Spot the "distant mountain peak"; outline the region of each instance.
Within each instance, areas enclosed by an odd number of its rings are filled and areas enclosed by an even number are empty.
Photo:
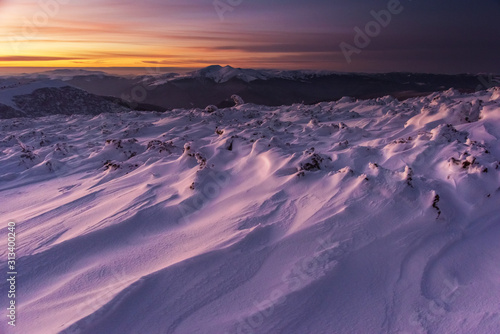
[[[281,70],[265,69],[252,69],[236,68],[229,65],[224,66],[218,65],[211,65],[201,69],[188,73],[182,78],[203,78],[210,79],[217,83],[223,83],[234,79],[238,79],[246,82],[250,82],[256,80],[267,80],[275,78],[295,80],[298,79],[304,79],[313,76],[329,75],[333,72],[323,71]]]

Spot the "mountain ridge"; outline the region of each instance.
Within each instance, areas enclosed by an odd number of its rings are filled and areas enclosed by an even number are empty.
[[[215,105],[220,108],[232,106],[230,98],[233,94],[239,95],[248,103],[271,106],[290,105],[295,103],[312,104],[322,102],[335,101],[347,96],[357,99],[366,99],[377,98],[389,95],[401,100],[413,97],[427,95],[452,88],[468,93],[500,85],[499,77],[467,74],[451,75],[408,73],[384,73],[380,74],[338,73],[323,71],[297,71],[259,70],[235,68],[228,66],[213,65],[202,69],[184,74],[172,73],[128,77],[112,75],[97,71],[87,72],[83,70],[59,70],[24,76],[0,78],[0,103],[14,109],[20,109],[11,101],[14,94],[30,93],[36,88],[70,86],[104,98],[129,109],[152,110],[160,111],[179,108],[204,108],[209,105]],[[14,112],[10,110],[3,115]]]

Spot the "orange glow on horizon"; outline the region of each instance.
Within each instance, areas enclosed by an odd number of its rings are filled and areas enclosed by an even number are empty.
[[[212,7],[189,5],[176,0],[171,4],[161,4],[154,2],[142,8],[132,1],[90,0],[86,3],[79,3],[75,0],[44,0],[40,1],[24,0],[10,0],[2,5],[0,15],[0,67],[147,67],[152,66],[194,68],[199,68],[214,64],[229,64],[236,67],[299,69],[327,69],[333,67],[333,53],[328,50],[309,51],[307,45],[303,49],[293,50],[287,49],[299,40],[317,40],[325,37],[312,33],[298,33],[294,35],[275,29],[261,30],[246,18],[243,11],[235,11],[233,18],[239,20],[237,25],[228,21],[221,21]],[[195,18],[183,19],[187,13]]]
[[[412,10],[405,10],[392,18],[391,24],[370,38],[361,38],[363,27],[380,25],[373,16],[374,4],[368,1],[287,0],[269,1],[144,0],[0,0],[0,67],[146,67],[152,65],[173,68],[199,68],[215,64],[246,68],[303,69],[349,72],[387,72],[464,73],[498,73],[498,33],[492,28],[498,21],[498,1],[486,1],[478,3],[476,12],[482,14],[470,16],[470,7],[463,2],[452,7],[468,22],[450,15],[450,6],[440,2],[420,2],[411,4]],[[340,45],[352,45],[358,41],[357,47],[347,48]]]

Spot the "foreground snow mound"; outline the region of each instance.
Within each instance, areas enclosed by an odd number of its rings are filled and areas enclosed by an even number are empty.
[[[337,102],[276,107],[244,104],[208,113],[203,109],[64,116],[0,120],[0,171],[1,217],[18,223],[18,319],[15,331],[2,322],[1,333],[492,333],[500,333],[500,220],[500,101],[496,89],[468,95],[450,91],[401,102],[389,97],[373,100],[343,99]],[[0,238],[7,241],[7,230],[2,228]],[[0,290],[8,291],[7,282],[0,283]],[[4,259],[7,247],[0,248]],[[0,269],[7,272],[5,260]]]

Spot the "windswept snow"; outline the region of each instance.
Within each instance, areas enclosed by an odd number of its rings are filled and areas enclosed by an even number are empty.
[[[0,187],[2,220],[18,222],[18,319],[16,329],[8,328],[5,320],[0,323],[1,333],[149,333],[479,333],[500,333],[500,94],[497,88],[468,95],[452,90],[403,101],[388,97],[371,100],[344,99],[312,105],[269,107],[247,104],[207,112],[203,109],[64,116],[0,120]],[[2,246],[7,238],[5,227],[0,234]],[[2,258],[6,259],[6,247],[1,247]],[[1,262],[0,269],[7,273],[5,261]],[[8,291],[4,280],[0,291]]]

